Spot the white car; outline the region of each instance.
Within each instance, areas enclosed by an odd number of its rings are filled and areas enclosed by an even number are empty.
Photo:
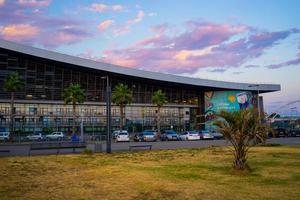
[[[122,130],[122,131],[119,132],[116,137],[116,142],[129,142],[130,140],[130,139],[129,135],[127,131]]]
[[[65,136],[63,132],[54,132],[48,135],[45,136],[46,140],[62,140],[66,137]]]
[[[0,141],[8,141],[9,139],[9,137],[10,133],[8,132],[0,132]]]
[[[34,134],[26,136],[26,139],[32,141],[42,141],[44,138],[42,134],[43,133],[34,133]]]
[[[198,132],[194,131],[187,131],[183,133],[180,135],[181,140],[200,140],[200,134],[199,136]]]
[[[210,139],[214,139],[214,138],[213,134],[206,130],[203,130],[199,132],[200,137],[201,139],[205,139],[209,140]]]

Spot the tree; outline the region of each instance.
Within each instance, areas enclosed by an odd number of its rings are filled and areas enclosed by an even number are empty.
[[[155,92],[154,93],[152,97],[152,102],[157,108],[157,113],[156,117],[157,117],[156,121],[157,123],[158,137],[160,137],[160,111],[162,106],[167,103],[167,98],[165,94],[166,93],[164,93],[160,90],[159,90]]]
[[[219,132],[223,134],[224,138],[232,144],[233,148],[234,159],[233,164],[233,168],[239,170],[244,170],[249,168],[247,162],[249,148],[260,142],[264,142],[266,140],[269,129],[267,125],[261,123],[257,113],[257,110],[253,109],[249,109],[245,110],[241,110],[232,112],[222,111],[216,115],[219,117],[214,123],[218,128]]]
[[[6,77],[4,81],[4,89],[9,92],[11,93],[10,110],[10,131],[13,135],[14,129],[14,118],[15,112],[14,105],[15,93],[20,90],[23,86],[23,84],[19,77],[18,73],[14,72],[13,72]]]
[[[128,88],[128,86],[121,83],[114,88],[114,89],[112,93],[112,102],[119,106],[120,108],[120,118],[121,116],[120,125],[120,130],[122,130],[125,123],[124,124],[125,118],[125,109],[126,105],[132,103],[133,99],[132,91]]]
[[[71,84],[70,86],[64,89],[62,96],[64,100],[65,104],[72,104],[73,108],[73,121],[72,132],[75,133],[76,114],[76,105],[79,103],[83,103],[85,99],[85,96],[84,91],[79,84]]]

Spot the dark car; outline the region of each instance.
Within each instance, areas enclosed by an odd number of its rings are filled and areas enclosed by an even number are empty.
[[[157,139],[155,133],[155,131],[142,131],[144,132],[135,134],[134,139],[134,141],[144,142],[149,141],[156,141]]]
[[[286,128],[276,128],[278,129],[274,129],[274,130],[276,137],[287,137],[288,136],[288,132]]]
[[[290,129],[288,135],[292,137],[299,137],[300,135],[300,128],[293,128],[295,129]]]
[[[162,131],[161,136],[161,140],[164,141],[174,140],[176,141],[180,140],[180,138],[176,132],[172,130],[164,130],[166,131]]]

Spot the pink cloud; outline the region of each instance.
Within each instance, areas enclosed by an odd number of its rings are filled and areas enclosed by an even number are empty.
[[[36,7],[48,7],[50,5],[51,1],[52,0],[18,0],[18,4],[23,5],[21,6]]]
[[[96,12],[100,12],[100,13],[108,11],[119,12],[124,10],[124,7],[121,5],[117,4],[113,5],[109,5],[101,3],[93,3],[93,5],[92,3],[88,9],[89,10]]]
[[[106,20],[102,22],[97,26],[98,30],[102,31],[100,32],[104,31],[111,26],[114,22],[114,20]]]
[[[109,7],[105,4],[99,3],[93,3],[90,8],[90,10],[97,12],[103,12],[107,10],[108,8]]]
[[[39,34],[40,30],[38,27],[33,26],[29,24],[12,24],[10,25],[4,26],[1,30],[0,28],[0,32],[3,38],[9,40],[14,40],[19,41],[23,39],[26,40],[34,37]]]
[[[119,12],[123,10],[125,8],[121,5],[113,5],[112,8],[113,11]]]
[[[1,7],[5,4],[5,0],[0,0],[0,7]]]
[[[20,1],[16,2],[10,1],[6,1],[1,9],[0,16],[0,37],[4,39],[9,40],[16,41],[21,43],[25,43],[29,45],[33,45],[37,44],[51,48],[67,44],[71,44],[82,41],[84,39],[93,36],[87,28],[81,28],[82,24],[86,24],[89,22],[84,22],[74,19],[66,18],[65,16],[61,17],[48,17],[44,15],[42,11],[36,12],[37,7],[47,6],[50,1]]]
[[[214,67],[218,69],[226,69],[230,67],[237,67],[242,65],[251,59],[256,58],[264,54],[265,50],[270,48],[277,44],[281,40],[285,39],[291,34],[297,31],[292,30],[273,32],[268,32],[258,31],[252,32],[253,28],[243,25],[236,25],[220,24],[205,22],[197,22],[189,21],[187,24],[187,30],[180,34],[174,36],[166,35],[166,26],[156,27],[156,30],[161,33],[144,39],[137,42],[133,45],[127,48],[121,49],[108,49],[103,52],[107,57],[105,61],[121,65],[148,70],[175,73],[192,73],[196,71],[200,68],[209,67]],[[231,41],[234,36],[239,36],[240,39]]]
[[[130,24],[134,24],[138,23],[142,21],[145,15],[145,13],[141,10],[140,10],[135,18],[131,20],[127,20],[129,21],[126,23]]]

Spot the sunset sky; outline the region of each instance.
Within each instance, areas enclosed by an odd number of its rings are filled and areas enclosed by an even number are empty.
[[[92,0],[86,1],[52,0],[0,0],[0,38],[72,55],[117,64],[122,66],[192,77],[239,82],[273,83],[281,84],[282,91],[264,95],[265,107],[266,111],[279,111],[288,115],[292,112],[291,107],[295,107],[300,115],[300,104],[294,104],[283,109],[277,109],[288,102],[300,100],[300,1],[294,0],[211,0],[207,1],[195,0],[161,0],[135,1],[131,0],[123,1],[108,1]]]

